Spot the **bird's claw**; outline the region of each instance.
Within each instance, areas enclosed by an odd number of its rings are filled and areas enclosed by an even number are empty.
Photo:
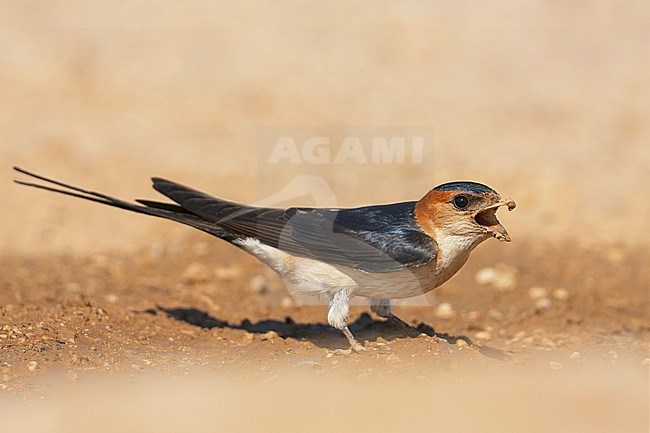
[[[362,352],[366,350],[364,346],[360,344],[352,334],[347,326],[342,330],[342,331],[348,340],[350,344],[352,350],[357,353]]]
[[[364,346],[357,342],[355,343],[357,344],[353,344],[352,343],[351,348],[355,353],[359,353],[364,352],[367,350]]]

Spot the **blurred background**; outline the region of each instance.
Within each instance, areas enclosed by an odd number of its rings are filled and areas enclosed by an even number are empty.
[[[456,432],[647,431],[649,346],[648,271],[650,155],[650,4],[646,1],[378,1],[354,2],[82,0],[42,2],[5,0],[0,3],[0,195],[0,395],[0,430],[9,432],[156,431],[213,431],[223,424],[228,431],[330,430],[340,427],[380,431],[430,431],[433,426]],[[234,201],[257,202],[270,198],[287,205],[354,206],[418,199],[439,183],[461,179],[482,182],[519,203],[514,213],[498,212],[514,243],[485,242],[455,279],[428,297],[430,304],[396,310],[414,327],[411,335],[365,315],[366,307],[353,307],[350,328],[370,348],[365,354],[346,356],[346,339],[326,325],[324,307],[296,305],[274,274],[246,255],[183,226],[15,185],[13,165],[122,198],[161,198],[150,186],[150,176],[165,177]],[[334,155],[346,137],[393,134],[425,137],[422,159],[415,163],[268,163],[278,137],[331,137]]]
[[[518,210],[501,218],[514,239],[568,239],[584,242],[647,243],[650,206],[646,198],[650,174],[650,48],[647,25],[650,14],[648,2],[495,2],[488,5],[465,2],[432,2],[298,3],[253,1],[235,2],[125,2],[75,1],[42,3],[3,1],[0,7],[0,191],[6,199],[0,216],[0,252],[17,252],[126,250],[187,235],[189,229],[13,185],[12,164],[122,198],[157,197],[148,180],[150,176],[167,177],[233,200],[251,202],[286,186],[287,179],[309,170],[300,165],[275,171],[259,158],[260,133],[272,128],[331,128],[338,133],[347,128],[416,126],[433,130],[433,140],[427,142],[425,163],[360,167],[356,164],[328,165],[319,170],[341,206],[418,199],[438,183],[459,179],[480,181],[517,200]],[[293,204],[309,204],[299,197]]]

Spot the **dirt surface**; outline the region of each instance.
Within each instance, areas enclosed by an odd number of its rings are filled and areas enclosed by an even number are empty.
[[[0,2],[0,196],[0,431],[4,432],[227,431],[351,431],[647,432],[649,423],[650,305],[650,201],[646,199],[650,175],[650,96],[647,27],[650,7],[644,2],[492,2],[486,5],[437,2],[282,4],[254,0],[241,3],[189,2],[182,9],[172,2],[55,2],[35,8],[28,2]],[[498,213],[514,242],[485,241],[455,277],[429,295],[400,303],[394,311],[411,326],[407,329],[370,315],[362,300],[351,309],[351,329],[368,349],[362,354],[347,353],[347,340],[328,325],[324,300],[293,298],[274,274],[242,251],[186,227],[16,185],[13,165],[123,198],[160,198],[150,187],[149,176],[169,178],[231,200],[252,203],[273,198],[272,205],[341,207],[416,200],[440,183],[462,179],[483,182],[519,204],[514,213]],[[426,136],[421,161],[372,163],[357,160],[276,163],[269,157],[279,136],[332,138],[327,150],[337,155],[345,138],[392,137]]]
[[[351,329],[368,350],[350,354],[346,338],[326,324],[326,305],[297,305],[280,280],[259,263],[222,242],[199,235],[168,244],[157,243],[135,254],[51,255],[3,258],[0,273],[0,366],[5,432],[132,431],[212,431],[217,427],[231,431],[281,431],[287,428],[328,432],[333,425],[357,429],[430,431],[431,423],[460,431],[543,431],[643,432],[648,423],[648,378],[650,343],[648,248],[613,246],[590,249],[567,244],[543,245],[525,242],[505,246],[493,241],[481,247],[455,279],[414,305],[398,307],[395,312],[412,326],[405,328],[371,316],[363,305],[352,308]],[[334,404],[343,392],[349,404]],[[326,415],[325,409],[339,414],[334,420]]]
[[[39,389],[37,378],[42,371],[63,370],[72,379],[91,371],[126,372],[163,368],[171,371],[201,367],[261,378],[272,376],[279,367],[296,366],[328,374],[340,370],[353,378],[368,379],[398,371],[425,373],[432,363],[451,369],[468,365],[488,367],[495,365],[547,364],[551,366],[602,364],[616,366],[619,358],[634,358],[639,366],[649,352],[648,249],[609,246],[596,251],[563,245],[514,244],[484,246],[456,278],[426,298],[432,306],[397,307],[397,314],[411,325],[411,329],[370,316],[362,305],[352,309],[351,329],[368,349],[366,353],[347,355],[348,340],[326,324],[326,305],[297,305],[280,280],[260,264],[219,241],[199,237],[177,243],[155,245],[134,255],[50,256],[23,258],[3,257],[1,273],[0,322],[2,350],[2,389],[25,392]]]

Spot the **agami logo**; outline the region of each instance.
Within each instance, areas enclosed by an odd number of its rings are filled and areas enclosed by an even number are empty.
[[[326,136],[315,136],[299,140],[291,136],[280,136],[277,141],[267,161],[270,164],[286,163],[299,164],[342,164],[346,163],[369,164],[390,164],[423,163],[424,155],[424,136],[419,136],[408,137],[404,136],[375,136],[371,137],[349,136],[339,140],[334,140]]]

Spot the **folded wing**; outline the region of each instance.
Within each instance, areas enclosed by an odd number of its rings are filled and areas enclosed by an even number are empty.
[[[437,245],[434,240],[419,229],[414,216],[415,202],[353,209],[325,209],[291,208],[287,210],[247,206],[220,199],[182,185],[154,177],[154,188],[176,202],[184,209],[220,227],[229,233],[231,238],[255,238],[266,244],[295,255],[319,260],[368,272],[394,272],[424,265],[434,260],[437,253]]]
[[[414,214],[415,202],[351,209],[316,209],[304,208],[276,209],[248,206],[220,199],[177,183],[157,178],[153,178],[154,188],[178,204],[137,199],[138,205],[104,194],[57,181],[14,166],[16,171],[46,183],[44,184],[15,180],[20,184],[59,193],[134,212],[172,220],[198,229],[231,242],[248,237],[258,239],[263,243],[298,256],[315,259],[368,272],[394,272],[421,266],[435,259],[437,252],[437,243],[419,229]]]

